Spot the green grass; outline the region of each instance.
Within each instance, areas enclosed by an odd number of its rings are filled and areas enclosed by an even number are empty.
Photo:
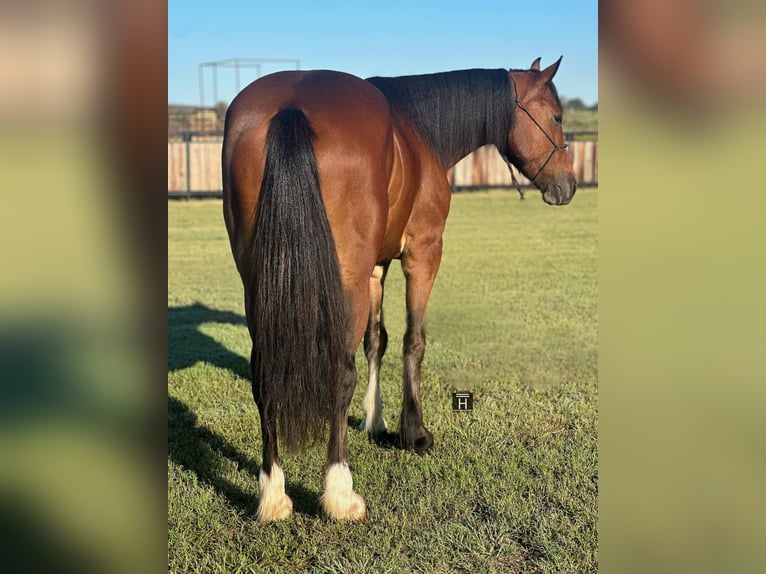
[[[428,346],[423,366],[422,393],[425,425],[434,433],[435,450],[423,457],[376,445],[358,430],[349,431],[349,456],[356,489],[368,503],[368,520],[362,524],[334,523],[322,515],[318,502],[324,471],[325,447],[285,455],[282,462],[295,511],[292,520],[263,526],[255,520],[261,447],[258,418],[248,382],[249,337],[243,319],[241,286],[229,250],[219,201],[169,203],[168,262],[169,347],[168,360],[168,566],[170,572],[373,572],[378,573],[597,572],[597,307],[596,252],[597,190],[582,189],[568,208],[547,207],[535,193],[522,202],[514,192],[455,194],[445,236],[444,258],[427,313]],[[404,330],[403,278],[395,261],[386,283],[385,310],[390,345],[381,371],[384,413],[392,430],[396,430],[401,399],[401,340]],[[359,380],[351,411],[352,426],[361,419],[366,367],[361,351],[357,357]],[[450,391],[469,388],[476,395],[473,413],[452,413]]]

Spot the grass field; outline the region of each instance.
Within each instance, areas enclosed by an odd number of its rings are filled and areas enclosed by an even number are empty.
[[[168,203],[168,568],[169,572],[466,573],[505,572],[597,572],[597,557],[597,190],[582,188],[568,208],[547,207],[534,192],[521,202],[515,192],[479,192],[454,195],[445,237],[444,257],[428,310],[426,351],[422,379],[423,420],[436,439],[432,453],[423,457],[377,445],[356,429],[349,432],[349,456],[356,489],[367,501],[369,519],[361,524],[334,523],[322,515],[318,502],[324,474],[325,447],[285,455],[282,462],[295,511],[292,520],[263,526],[255,520],[261,450],[258,416],[249,388],[249,337],[244,323],[241,287],[229,250],[219,201]],[[384,306],[390,343],[381,374],[384,413],[392,430],[396,430],[401,399],[401,340],[404,330],[403,278],[395,261],[388,276]],[[366,367],[361,351],[357,356],[359,381],[349,417],[354,428],[362,415]],[[451,390],[471,389],[476,400],[471,414],[451,411]]]

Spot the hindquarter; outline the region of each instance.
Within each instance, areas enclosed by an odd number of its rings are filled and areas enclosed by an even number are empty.
[[[385,230],[388,206],[387,190],[394,154],[390,109],[384,96],[370,84],[356,77],[336,72],[316,71],[312,72],[284,72],[261,78],[243,90],[232,103],[228,112],[223,154],[224,213],[235,258],[239,262],[248,248],[250,228],[254,219],[265,161],[265,140],[270,120],[280,109],[295,108],[302,110],[308,118],[316,135],[313,143],[318,166],[321,192],[334,238],[344,287],[367,281],[372,271]]]

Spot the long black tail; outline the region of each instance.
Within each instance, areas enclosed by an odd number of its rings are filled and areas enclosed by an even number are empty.
[[[342,290],[335,245],[320,190],[318,170],[312,143],[316,136],[305,114],[300,109],[283,109],[272,118],[266,139],[266,161],[252,237],[251,276],[251,327],[253,335],[253,385],[259,384],[265,412],[275,418],[283,446],[289,449],[312,443],[325,434],[326,423],[333,415],[336,389],[348,360],[347,335],[348,313]]]

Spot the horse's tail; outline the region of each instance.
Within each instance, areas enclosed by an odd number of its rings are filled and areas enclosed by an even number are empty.
[[[348,312],[343,294],[335,245],[320,190],[317,162],[312,143],[316,136],[306,115],[300,109],[284,109],[272,117],[266,139],[266,159],[252,236],[251,270],[251,331],[253,338],[253,385],[259,385],[265,413],[274,418],[284,446],[289,449],[311,444],[324,434],[325,424],[333,415],[337,388],[349,355],[347,335]]]

